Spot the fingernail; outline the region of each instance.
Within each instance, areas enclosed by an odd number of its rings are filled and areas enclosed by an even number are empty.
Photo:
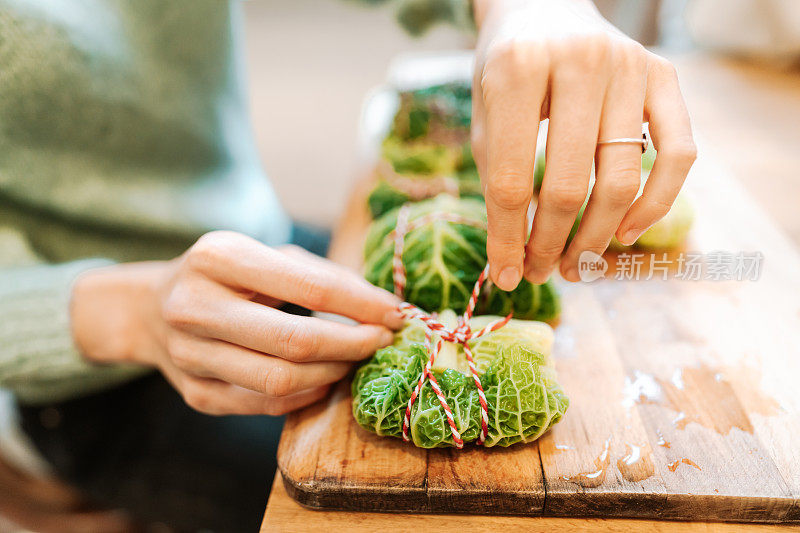
[[[634,229],[626,231],[621,239],[619,239],[622,244],[627,246],[632,245],[639,237],[642,231]]]
[[[571,267],[564,273],[564,277],[567,281],[576,282],[580,280],[578,269],[575,267]]]
[[[403,327],[405,323],[405,321],[402,315],[399,310],[394,309],[394,310],[387,312],[384,317],[383,323],[388,327],[394,330],[397,330]]]
[[[550,275],[551,269],[531,268],[525,270],[525,277],[530,283],[537,284],[542,284],[546,282]]]
[[[521,276],[519,268],[511,267],[510,266],[502,269],[497,280],[497,284],[499,288],[506,291],[510,291],[516,288],[520,281]]]
[[[394,341],[394,335],[393,331],[385,330],[383,334],[381,335],[380,340],[381,346],[386,346],[391,345]]]

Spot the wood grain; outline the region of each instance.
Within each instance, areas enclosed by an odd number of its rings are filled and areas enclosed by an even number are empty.
[[[555,531],[566,533],[591,531],[597,533],[626,533],[632,531],[648,531],[654,533],[732,533],[744,531],[748,533],[772,533],[796,531],[796,527],[780,525],[715,523],[711,522],[685,522],[621,519],[531,517],[455,514],[427,514],[325,511],[301,506],[287,494],[281,476],[277,473],[261,529],[262,533],[282,533],[344,530],[350,532],[399,531],[426,531],[449,532],[480,531],[524,531],[534,533],[549,533]]]
[[[554,355],[562,383],[572,402],[563,420],[536,444],[505,449],[419,450],[398,440],[380,438],[357,427],[350,413],[348,387],[344,383],[327,402],[290,416],[277,456],[288,494],[307,506],[338,509],[651,518],[776,522],[800,522],[800,303],[800,255],[786,237],[718,163],[701,156],[686,186],[695,199],[697,220],[687,249],[694,252],[762,252],[762,273],[758,281],[602,280],[589,284],[560,284],[564,297],[562,324],[557,328]],[[363,188],[355,196],[331,249],[332,258],[358,269],[367,215]]]

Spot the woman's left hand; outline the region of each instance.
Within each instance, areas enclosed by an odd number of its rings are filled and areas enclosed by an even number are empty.
[[[578,232],[561,261],[561,274],[570,281],[578,281],[577,261],[583,250],[603,254],[614,234],[624,244],[632,244],[643,232],[669,211],[695,158],[696,151],[688,115],[674,68],[667,60],[649,52],[608,23],[589,0],[473,0],[480,33],[473,86],[473,149],[485,191],[488,219],[488,254],[493,281],[504,290],[514,289],[523,275],[532,282],[545,282],[563,253],[567,237],[587,194],[592,163],[596,164],[596,181]],[[532,198],[534,160],[540,119],[549,118],[545,174],[530,237],[527,241],[527,212]],[[641,138],[643,122],[647,122],[658,156],[642,196],[634,201],[640,186],[641,144],[598,145],[598,141],[616,138]]]

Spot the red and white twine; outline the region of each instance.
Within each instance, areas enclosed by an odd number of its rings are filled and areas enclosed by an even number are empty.
[[[418,175],[405,173],[401,174],[395,171],[391,163],[385,160],[378,164],[379,174],[386,182],[408,195],[412,201],[417,201],[432,197],[441,193],[445,193],[456,197],[460,196],[460,188],[458,180],[451,176],[434,176],[419,174]]]
[[[405,441],[411,441],[409,432],[412,407],[427,379],[442,406],[456,446],[459,450],[464,444],[445,396],[431,370],[436,357],[441,350],[444,342],[458,343],[462,346],[475,384],[477,388],[480,406],[481,428],[478,444],[484,444],[488,434],[488,405],[469,343],[470,339],[475,339],[501,328],[508,323],[512,315],[493,321],[477,332],[473,332],[469,324],[482,288],[488,277],[489,267],[487,263],[475,284],[469,299],[465,312],[459,317],[457,326],[451,330],[439,321],[435,315],[429,314],[409,303],[403,302],[397,307],[405,319],[419,319],[426,326],[425,347],[429,356],[407,406],[402,427],[402,436]],[[405,204],[399,211],[395,229],[390,236],[394,239],[393,274],[395,294],[402,298],[406,283],[406,277],[402,257],[405,237],[410,231],[437,221],[443,221],[480,227],[484,227],[482,223],[459,215],[441,212],[428,214],[409,222],[409,214],[410,204]],[[438,338],[434,344],[431,336],[435,334]]]

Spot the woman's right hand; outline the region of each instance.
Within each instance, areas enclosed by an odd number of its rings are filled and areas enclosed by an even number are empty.
[[[392,342],[392,330],[402,326],[402,320],[395,307],[400,301],[389,292],[373,286],[353,272],[294,246],[271,248],[239,233],[212,232],[199,239],[187,252],[172,261],[124,264],[88,271],[77,280],[73,289],[71,316],[73,337],[87,360],[100,363],[134,363],[157,367],[195,410],[210,414],[283,414],[316,401],[325,395],[330,385],[344,377],[354,361],[359,361]],[[359,322],[353,325],[283,313],[276,306],[286,301],[317,311],[340,314]]]

